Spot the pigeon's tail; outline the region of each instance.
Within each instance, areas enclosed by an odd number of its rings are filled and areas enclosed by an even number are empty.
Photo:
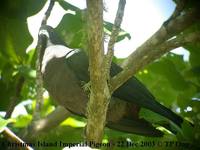
[[[162,105],[156,101],[155,102],[154,104],[151,104],[151,110],[152,110],[157,113],[167,118],[176,124],[177,124],[180,128],[183,121],[183,119],[172,111],[166,107]]]
[[[134,120],[130,119],[121,119],[120,121],[116,122],[107,122],[107,125],[106,126],[112,129],[113,129],[125,132],[136,134],[147,136],[154,137],[159,137],[163,136],[163,133],[162,132],[158,130],[150,124],[150,123],[143,119]]]

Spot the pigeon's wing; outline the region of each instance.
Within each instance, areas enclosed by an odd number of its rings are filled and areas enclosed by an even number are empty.
[[[126,101],[131,102],[140,106],[146,108],[159,114],[169,119],[175,123],[180,126],[183,121],[183,119],[179,116],[166,107],[162,105],[158,102],[155,99],[155,98],[149,91],[137,78],[133,77],[126,82],[114,92],[113,96]],[[119,66],[113,63],[111,69],[111,75],[113,76],[122,70]]]
[[[162,132],[158,130],[150,124],[150,123],[143,119],[141,119],[135,120],[131,119],[124,118],[122,119],[117,122],[110,122],[108,121],[106,126],[113,129],[121,131],[130,133],[143,135],[145,136],[158,137],[163,136],[163,133]]]
[[[141,107],[144,107],[161,115],[162,115],[176,123],[179,127],[182,122],[182,118],[177,115],[169,109],[159,103],[155,100],[155,98],[143,84],[138,80],[134,77],[133,77],[126,82],[113,93],[113,96],[125,101],[136,104]],[[67,59],[67,63],[69,66],[74,72],[78,79],[87,83],[89,80],[88,62],[88,58],[86,54],[85,53],[80,51]],[[113,76],[120,72],[123,69],[114,63],[112,63],[111,70],[111,76]]]

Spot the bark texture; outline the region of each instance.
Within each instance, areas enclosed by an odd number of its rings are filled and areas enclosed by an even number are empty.
[[[88,40],[89,59],[90,81],[91,86],[90,97],[87,108],[87,118],[86,137],[87,141],[101,142],[103,135],[103,131],[105,124],[106,116],[108,105],[109,104],[108,100],[110,96],[109,91],[104,72],[103,63],[104,54],[103,41],[103,4],[102,0],[87,0],[87,14],[88,22],[87,26]]]

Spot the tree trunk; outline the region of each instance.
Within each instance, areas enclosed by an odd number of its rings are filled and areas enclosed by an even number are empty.
[[[103,4],[102,0],[87,0],[87,8],[88,12],[87,13],[88,20],[87,28],[88,38],[89,60],[90,80],[91,88],[90,95],[90,99],[88,103],[87,112],[87,118],[86,137],[87,141],[101,142],[102,140],[103,134],[103,130],[105,125],[106,115],[110,97],[109,89],[107,83],[106,77],[103,66],[104,62],[103,34]]]

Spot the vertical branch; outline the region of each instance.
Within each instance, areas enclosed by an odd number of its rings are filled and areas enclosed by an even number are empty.
[[[42,75],[40,69],[40,61],[42,48],[41,44],[42,46],[42,41],[39,37],[38,40],[38,41],[36,49],[37,54],[36,67],[36,105],[33,116],[33,120],[37,120],[40,119],[40,114],[41,108],[43,104],[43,86]]]
[[[120,0],[118,9],[112,33],[110,38],[107,55],[104,58],[103,33],[103,4],[102,0],[96,0],[98,1],[91,0],[87,0],[87,10],[88,24],[87,28],[88,38],[89,60],[90,78],[91,84],[90,99],[88,103],[87,112],[87,118],[86,137],[88,141],[101,142],[103,135],[109,101],[111,97],[110,91],[108,86],[107,79],[109,78],[111,62],[112,62],[114,44],[118,35],[124,11],[126,0]]]
[[[41,68],[41,58],[43,57],[42,54],[43,56],[45,42],[43,38],[38,37],[38,42],[36,48],[37,55],[36,66],[36,94],[37,92],[36,98],[37,102],[36,100],[36,107],[34,112],[33,117],[34,120],[38,120],[40,118],[40,114],[41,108],[43,104],[43,83],[41,70],[40,66]],[[46,12],[45,13],[45,14],[42,21],[41,26],[46,24],[51,12],[55,2],[55,0],[51,0],[49,4],[49,6]]]
[[[114,45],[117,39],[118,33],[119,35],[120,28],[124,14],[125,4],[126,4],[126,0],[119,0],[118,8],[114,23],[114,24],[110,38],[108,45],[108,49],[107,54],[105,57],[105,70],[106,68],[105,73],[106,71],[108,79],[111,77],[109,77],[110,75],[110,70],[113,54],[114,56]]]
[[[109,91],[107,85],[106,79],[104,73],[102,73],[104,69],[103,68],[104,48],[103,47],[103,4],[102,0],[87,0],[87,19],[88,17],[87,24],[88,42],[89,56],[89,60],[90,78],[91,84],[90,99],[88,103],[87,110],[87,118],[86,137],[88,141],[101,142],[103,135],[103,130],[105,125],[106,115],[108,104],[108,99]]]
[[[55,1],[56,0],[50,0],[49,6],[46,12],[45,13],[45,14],[42,21],[41,25],[46,25],[47,23],[47,21],[50,15],[54,5]]]

